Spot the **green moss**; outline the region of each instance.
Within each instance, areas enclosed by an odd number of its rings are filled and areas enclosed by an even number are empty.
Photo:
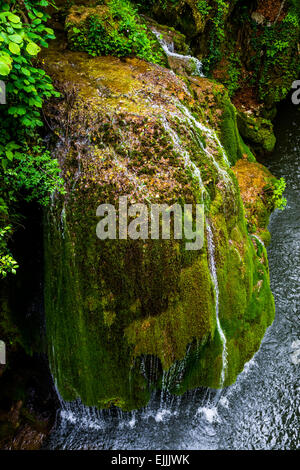
[[[222,142],[224,146],[226,152],[230,159],[231,164],[235,164],[238,159],[242,157],[241,144],[236,122],[236,111],[234,107],[229,102],[225,107],[222,117],[221,128]]]
[[[246,155],[249,162],[255,162],[256,160],[255,156],[253,154],[248,146],[249,145],[246,145],[242,137],[240,135],[240,142],[242,154],[243,156]]]
[[[144,319],[133,322],[125,331],[125,335],[130,343],[135,344],[135,354],[138,356],[142,354],[158,356],[161,360],[163,368],[167,371],[176,360],[184,359],[187,345],[193,342],[196,338],[200,341],[209,334],[213,336],[215,328],[214,310],[213,301],[213,290],[207,260],[206,254],[202,253],[200,257],[194,261],[191,267],[186,268],[181,271],[178,287],[178,291],[169,299],[168,308],[156,317],[150,316]],[[195,292],[199,293],[195,297]]]

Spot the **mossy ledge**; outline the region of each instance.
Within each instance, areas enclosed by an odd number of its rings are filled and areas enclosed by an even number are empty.
[[[65,51],[61,52],[53,46],[46,54],[46,69],[63,95],[61,99],[48,104],[45,110],[48,123],[53,132],[50,144],[61,165],[67,195],[55,197],[51,208],[45,215],[45,292],[47,332],[51,368],[59,391],[65,400],[80,398],[86,405],[106,408],[114,405],[126,410],[143,407],[149,399],[152,387],[160,387],[162,371],[184,358],[188,347],[190,352],[184,374],[173,391],[177,393],[200,386],[219,388],[222,362],[222,345],[216,328],[215,299],[208,261],[207,242],[199,252],[187,252],[182,241],[100,241],[96,236],[96,210],[100,203],[115,204],[121,195],[128,195],[129,202],[194,203],[200,201],[199,185],[185,168],[182,154],[174,145],[168,127],[179,136],[182,149],[200,169],[206,192],[206,215],[213,229],[220,294],[220,320],[226,335],[228,347],[228,365],[225,385],[231,384],[259,347],[262,337],[274,318],[274,304],[269,282],[267,255],[264,247],[248,235],[243,205],[236,177],[225,161],[216,139],[195,127],[183,111],[187,108],[197,120],[214,131],[222,142],[232,164],[243,156],[254,159],[238,135],[235,111],[223,86],[202,78],[183,81],[167,69],[138,60],[107,57],[90,58],[87,54]],[[142,364],[149,355],[159,358],[158,374],[155,385],[149,385]]]

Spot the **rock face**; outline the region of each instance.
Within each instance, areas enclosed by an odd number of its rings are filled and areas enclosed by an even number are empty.
[[[73,400],[79,397],[85,404],[102,408],[115,405],[125,410],[141,407],[147,403],[152,389],[163,387],[168,370],[168,385],[171,392],[178,393],[199,386],[220,387],[222,370],[226,368],[224,385],[231,384],[259,347],[261,339],[274,318],[274,304],[269,284],[267,255],[264,246],[251,238],[248,233],[237,180],[230,167],[240,158],[254,158],[238,135],[235,111],[223,86],[203,78],[181,79],[167,69],[136,59],[121,59],[110,57],[89,58],[86,54],[59,50],[54,47],[46,53],[46,69],[63,95],[60,100],[48,104],[46,111],[48,123],[53,132],[50,145],[60,162],[65,182],[66,193],[64,197],[55,197],[51,209],[46,215],[45,245],[46,249],[46,316],[51,368],[58,388],[64,400]],[[102,203],[118,205],[119,197],[127,195],[129,203],[195,204],[204,201],[206,225],[205,232],[213,237],[198,251],[186,251],[184,240],[101,240],[96,237],[97,207]],[[216,312],[217,307],[227,346],[227,367],[224,363],[222,339],[218,328]],[[213,256],[216,269],[219,294],[217,299],[215,282],[210,261]]]

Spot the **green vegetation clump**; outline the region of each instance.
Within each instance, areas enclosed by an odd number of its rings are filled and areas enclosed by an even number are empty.
[[[197,7],[200,13],[204,16],[208,15],[210,11],[213,8],[208,4],[207,0],[198,0],[197,5]]]
[[[278,209],[280,210],[284,210],[286,206],[287,202],[286,198],[283,196],[286,188],[286,182],[284,178],[276,179],[278,178],[272,178],[270,182],[264,189],[265,192],[268,196],[270,210]]]
[[[226,16],[228,12],[229,7],[229,3],[223,0],[217,0],[213,3],[213,7],[206,13],[210,13],[209,20],[211,23],[209,38],[208,50],[207,55],[203,63],[204,67],[204,73],[210,73],[215,65],[221,60],[222,56],[222,52],[221,47],[225,38],[225,33],[224,28]]]
[[[74,50],[88,52],[91,56],[104,55],[111,55],[119,57],[134,56],[147,61],[160,64],[164,64],[164,56],[161,50],[157,50],[157,42],[152,34],[142,22],[137,13],[137,11],[128,0],[111,0],[109,1],[104,1],[99,5],[94,8],[89,8],[85,6],[73,7],[66,21],[66,26],[70,48]]]

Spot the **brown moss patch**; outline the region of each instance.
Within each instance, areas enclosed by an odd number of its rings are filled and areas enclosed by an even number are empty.
[[[286,15],[286,11],[284,7],[282,7],[282,0],[260,0],[257,7],[256,12],[263,15],[267,20],[268,21],[272,23],[276,20],[278,21],[282,21]]]
[[[266,230],[268,223],[270,214],[270,210],[268,207],[268,196],[266,192],[266,188],[273,176],[267,168],[256,162],[250,162],[246,159],[240,159],[233,168],[233,172],[237,178],[245,210],[245,214],[250,232],[260,232]]]

